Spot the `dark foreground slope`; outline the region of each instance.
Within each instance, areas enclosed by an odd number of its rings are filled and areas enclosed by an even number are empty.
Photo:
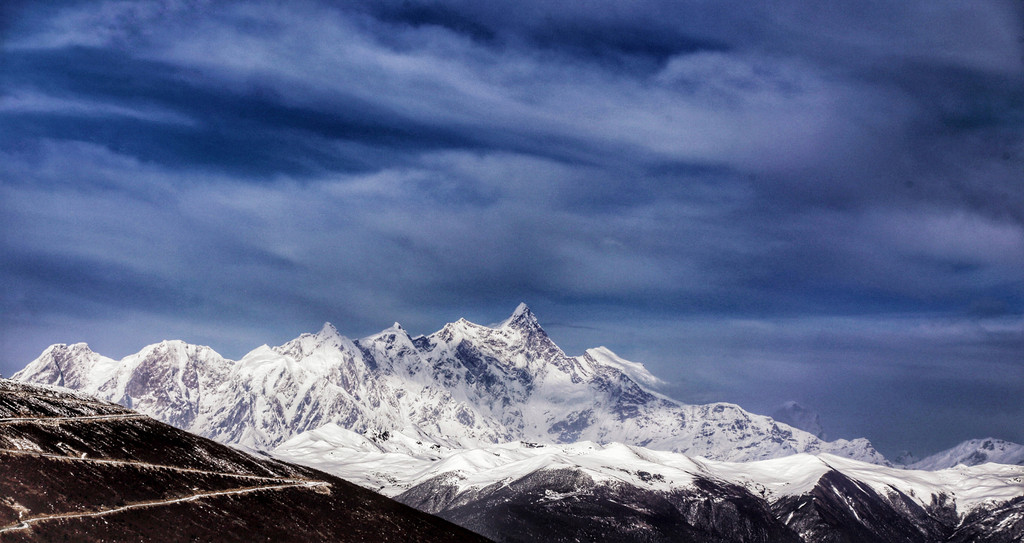
[[[1024,472],[1013,466],[989,465],[943,473],[902,471],[826,455],[819,457],[807,455],[750,464],[714,463],[636,449],[602,447],[555,448],[550,452],[529,457],[512,448],[494,449],[447,464],[465,466],[427,479],[397,496],[399,501],[438,515],[498,541],[510,543],[598,541],[648,543],[1024,543]],[[510,457],[502,466],[486,454]],[[473,472],[473,460],[489,468]]]
[[[518,480],[495,484],[468,495],[460,495],[444,476],[414,487],[397,498],[405,502],[506,543],[602,541],[629,543],[803,543],[802,539],[776,518],[766,503],[739,487],[724,482],[701,479],[688,491],[658,492],[626,484],[599,484],[581,470],[562,469],[558,470],[539,470]]]
[[[322,472],[250,455],[174,428],[124,408],[87,397],[0,379],[0,541],[486,541],[473,533]]]

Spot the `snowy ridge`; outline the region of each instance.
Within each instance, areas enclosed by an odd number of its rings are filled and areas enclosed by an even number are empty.
[[[935,471],[909,470],[875,465],[827,454],[816,456],[802,455],[743,464],[711,462],[705,464],[711,472],[724,479],[740,483],[749,488],[764,488],[774,496],[793,496],[807,493],[821,476],[830,471],[836,471],[852,479],[866,484],[879,494],[885,496],[892,488],[908,495],[922,507],[931,505],[935,496],[945,495],[955,502],[961,513],[969,512],[980,506],[998,504],[1024,495],[1024,467],[994,464],[986,466],[961,467]]]
[[[974,466],[989,463],[1024,465],[1024,445],[992,438],[976,439],[965,441],[954,447],[930,456],[909,465],[910,469],[927,470],[938,470],[960,466]]]
[[[642,385],[649,387],[655,387],[664,383],[663,381],[652,374],[641,364],[623,359],[606,347],[603,346],[586,350],[586,354],[595,360],[600,364],[618,369],[634,381]]]
[[[828,454],[799,454],[781,458],[743,463],[717,461],[616,443],[602,445],[587,441],[569,444],[503,443],[470,450],[432,449],[411,450],[407,453],[383,452],[383,448],[361,444],[362,437],[336,428],[325,428],[294,437],[273,451],[274,456],[329,472],[390,496],[396,496],[415,486],[440,478],[457,493],[472,492],[492,485],[512,482],[542,470],[577,469],[598,483],[625,484],[660,492],[691,488],[698,477],[740,485],[754,494],[771,501],[810,493],[826,473],[835,471],[864,484],[883,496],[895,489],[907,495],[922,507],[929,507],[937,496],[946,496],[962,514],[981,506],[998,504],[1024,495],[1024,466],[993,464],[969,467],[964,466],[936,471],[911,470],[882,466]]]
[[[771,541],[801,543],[866,541],[918,543],[996,541],[1019,541],[1024,534],[1024,467],[993,464],[932,472],[899,470],[830,455],[800,455],[749,463],[718,462],[618,444],[531,445],[519,443],[460,452],[432,464],[410,481],[411,487],[396,496],[397,500],[473,527],[492,537],[500,537],[511,518],[528,529],[535,539],[678,541],[683,533],[698,531],[684,541]],[[596,524],[596,532],[585,529]]]
[[[489,328],[460,319],[429,335],[412,338],[399,324],[357,341],[346,338],[328,323],[316,334],[305,334],[281,346],[259,346],[238,361],[226,360],[210,348],[167,340],[117,361],[95,354],[84,345],[54,345],[13,377],[20,380],[68,387],[137,409],[167,423],[222,442],[259,450],[270,450],[299,434],[331,424],[366,437],[386,433],[430,446],[472,448],[520,440],[543,443],[622,443],[728,461],[760,460],[802,453],[829,453],[883,464],[886,460],[864,439],[828,442],[765,416],[751,414],[732,404],[684,405],[650,390],[659,381],[640,364],[621,359],[606,348],[591,349],[579,356],[568,356],[550,340],[528,307],[521,304],[509,318]]]

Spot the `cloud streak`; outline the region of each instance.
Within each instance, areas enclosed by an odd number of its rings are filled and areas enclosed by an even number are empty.
[[[1024,79],[1019,4],[995,2],[965,10],[930,2],[821,8],[800,3],[640,2],[561,6],[523,1],[514,10],[469,2],[276,3],[154,2],[140,0],[6,8],[0,84],[1,372],[14,372],[51,342],[88,341],[98,350],[119,357],[166,336],[204,342],[236,358],[262,342],[282,342],[329,319],[348,335],[370,334],[396,320],[424,334],[457,317],[492,323],[521,301],[530,303],[569,350],[605,344],[650,366],[685,401],[727,400],[762,410],[798,398],[835,420],[831,435],[868,436],[887,448],[940,448],[939,418],[957,420],[959,437],[978,427],[1002,438],[1024,441],[1008,399],[1024,386],[1013,379],[979,379],[979,371],[1019,375],[1024,257]],[[960,414],[933,413],[937,396],[958,383],[970,383],[956,396]],[[923,430],[900,437],[866,422],[894,417]]]

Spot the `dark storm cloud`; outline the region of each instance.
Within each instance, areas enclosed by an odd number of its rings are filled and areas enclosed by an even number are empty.
[[[512,46],[525,44],[542,49],[616,63],[621,68],[654,68],[657,63],[677,54],[701,51],[723,51],[729,49],[729,44],[693,31],[693,27],[677,26],[678,16],[669,24],[658,16],[670,17],[679,7],[671,4],[645,6],[652,9],[639,10],[625,3],[611,3],[579,11],[575,5],[553,6],[549,4],[525,2],[512,9],[502,6],[467,3],[448,5],[436,3],[412,3],[371,2],[361,7],[381,20],[415,27],[435,26],[469,36],[475,41],[494,46]]]
[[[387,152],[393,162],[395,151],[408,152],[432,148],[473,147],[472,139],[451,129],[423,125],[359,99],[336,95],[327,107],[302,107],[283,103],[272,88],[255,81],[240,90],[207,85],[179,66],[163,62],[134,59],[127,52],[78,47],[10,55],[2,90],[16,107],[5,115],[5,124],[11,128],[6,138],[45,138],[97,142],[128,155],[173,167],[221,169],[252,177],[282,173],[302,175],[329,170],[362,170],[378,166],[369,159]],[[84,111],[66,106],[32,110],[32,100],[56,86],[62,95],[99,104],[116,104],[124,108],[137,108],[138,114],[105,115],[101,106]],[[351,149],[342,149],[328,142],[348,142]],[[146,110],[164,113],[163,117],[145,114]],[[383,151],[366,152],[377,147]]]
[[[764,410],[795,396],[831,416],[843,436],[868,435],[895,449],[897,436],[865,423],[907,397],[906,418],[926,429],[936,393],[970,382],[956,397],[963,413],[990,414],[987,434],[1024,441],[1000,400],[1024,387],[1015,380],[976,379],[978,368],[1019,376],[1024,286],[1024,77],[1019,3],[947,3],[651,2],[580,3],[380,2],[352,3],[89,2],[4,4],[0,25],[0,185],[4,374],[21,366],[51,342],[87,340],[105,354],[123,356],[149,342],[172,337],[211,344],[236,357],[262,342],[283,342],[330,319],[347,335],[368,334],[400,318],[408,329],[426,333],[459,316],[490,323],[527,300],[570,352],[602,343],[651,366],[686,401],[728,400]],[[931,449],[941,445],[934,431],[907,437]]]

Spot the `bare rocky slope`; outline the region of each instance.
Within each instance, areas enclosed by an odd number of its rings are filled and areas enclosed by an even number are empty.
[[[455,525],[316,470],[249,454],[179,430],[123,407],[76,394],[0,379],[0,541],[481,541],[485,539]]]

